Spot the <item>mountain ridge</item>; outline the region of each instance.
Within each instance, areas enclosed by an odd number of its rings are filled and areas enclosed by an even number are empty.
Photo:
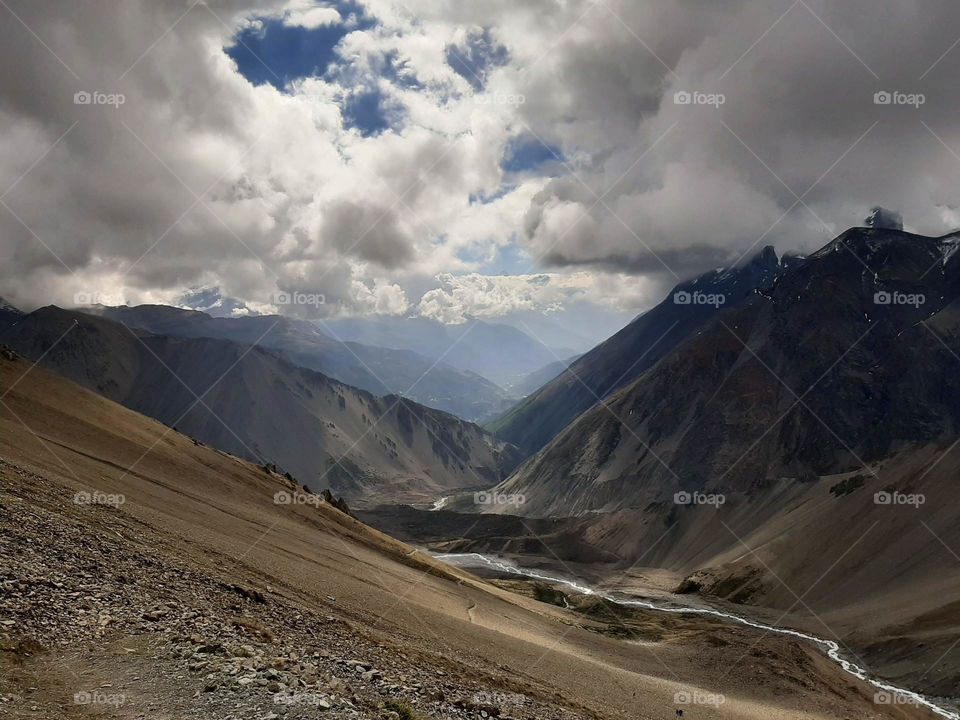
[[[948,341],[957,341],[957,299],[960,295],[960,255],[954,255],[956,234],[933,238],[887,230],[854,228],[780,275],[769,288],[753,294],[747,302],[724,310],[631,383],[580,416],[501,485],[498,491],[526,496],[527,503],[519,512],[541,516],[644,507],[680,490],[758,491],[781,475],[800,479],[855,468],[861,458],[874,461],[906,444],[923,444],[954,433],[960,424],[960,383],[954,380],[957,360]],[[929,321],[947,341],[920,327],[921,321]]]
[[[188,337],[211,337],[246,343],[254,342],[278,351],[297,365],[311,369],[355,387],[380,395],[404,393],[419,403],[457,415],[471,421],[478,421],[498,411],[510,401],[510,395],[485,377],[458,369],[440,360],[427,358],[411,350],[377,347],[333,338],[311,322],[281,316],[215,317],[204,312],[161,305],[116,306],[90,306],[79,311],[94,314],[160,335]]]
[[[49,306],[29,314],[0,333],[0,341],[20,353],[127,407],[159,420],[217,448],[262,464],[273,463],[292,473],[301,482],[317,490],[329,486],[352,504],[386,498],[425,502],[446,491],[494,484],[515,464],[514,451],[473,424],[398,396],[378,396],[332,379],[316,371],[297,366],[271,350],[215,338],[189,338],[155,335],[103,318]]]
[[[486,426],[498,436],[517,446],[528,456],[542,448],[576,417],[637,377],[721,310],[735,306],[744,301],[759,287],[772,281],[776,274],[798,261],[790,255],[780,260],[771,246],[767,246],[746,262],[736,267],[714,270],[678,284],[661,303],[639,316],[610,338],[578,358],[563,372]],[[723,304],[697,303],[699,298],[715,299]],[[689,300],[686,306],[674,300]]]

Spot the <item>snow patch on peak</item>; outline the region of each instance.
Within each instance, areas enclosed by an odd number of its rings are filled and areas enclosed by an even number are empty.
[[[0,297],[0,311],[15,312],[13,313],[23,314],[22,311],[17,308],[2,297]]]

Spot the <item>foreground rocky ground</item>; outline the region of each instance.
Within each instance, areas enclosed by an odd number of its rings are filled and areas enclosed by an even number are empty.
[[[578,718],[576,713],[536,700],[450,660],[442,667],[420,655],[383,643],[336,612],[336,597],[328,596],[329,615],[310,613],[269,592],[261,592],[225,579],[238,568],[224,565],[222,578],[183,560],[182,548],[112,505],[109,498],[64,497],[63,486],[0,459],[0,644],[0,717],[54,718],[92,715],[123,718],[216,718],[221,720],[330,717],[392,719],[422,716],[441,718]]]

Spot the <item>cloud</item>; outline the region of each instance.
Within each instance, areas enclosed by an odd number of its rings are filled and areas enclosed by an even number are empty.
[[[544,143],[557,146],[569,160],[567,169],[534,198],[524,222],[526,244],[553,266],[622,268],[671,280],[735,260],[768,242],[784,249],[811,249],[849,226],[858,225],[877,199],[902,208],[918,232],[939,233],[951,230],[952,214],[941,212],[960,177],[960,138],[949,83],[960,67],[960,53],[944,53],[957,40],[947,28],[960,20],[960,7],[950,2],[896,2],[879,15],[867,1],[793,3],[785,1],[758,6],[747,3],[613,3],[608,13],[590,11],[543,60],[522,74],[523,119]]]
[[[315,3],[241,0],[186,8],[176,0],[131,0],[120,14],[108,0],[95,0],[54,13],[22,0],[9,4],[36,36],[17,23],[0,23],[0,57],[29,71],[7,74],[0,84],[0,192],[7,207],[0,206],[0,283],[11,297],[28,307],[53,302],[69,304],[75,292],[108,293],[118,301],[173,300],[191,288],[213,286],[253,308],[266,305],[278,290],[323,293],[329,302],[315,313],[354,312],[366,307],[391,312],[402,305],[399,281],[431,277],[441,269],[468,269],[468,262],[456,256],[461,248],[496,244],[511,236],[523,210],[521,203],[491,205],[471,207],[473,197],[497,193],[501,178],[497,159],[509,136],[503,119],[480,112],[469,96],[450,100],[450,86],[470,88],[443,60],[443,48],[457,37],[455,25],[417,29],[407,17],[351,31],[343,41],[329,75],[296,80],[285,89],[248,83],[224,51],[237,32],[266,17],[307,28],[336,19],[330,9]],[[343,102],[356,83],[378,88],[385,105],[414,116],[393,131],[365,138],[346,123]],[[451,221],[469,211],[485,232],[482,240],[472,228],[451,229]],[[123,102],[74,104],[78,92],[124,97]],[[415,91],[405,75],[425,78],[429,85]]]
[[[386,207],[345,199],[338,199],[324,207],[321,214],[323,226],[322,234],[326,243],[345,253],[354,253],[360,258],[377,264],[386,269],[397,268],[409,261],[413,254],[413,240],[403,228],[400,213],[393,207]]]
[[[565,308],[585,300],[595,304],[621,310],[649,304],[652,300],[650,284],[643,279],[622,274],[601,279],[591,273],[578,272],[569,274],[545,273],[529,275],[504,275],[496,276],[473,274],[462,275],[442,274],[437,277],[441,287],[430,290],[423,295],[417,308],[418,314],[448,324],[461,324],[469,318],[494,318],[532,311],[547,314],[559,312]]]
[[[212,287],[256,310],[281,290],[324,294],[328,302],[316,313],[389,311],[410,305],[455,321],[468,314],[497,313],[511,306],[550,309],[594,293],[598,303],[638,309],[675,280],[732,261],[768,243],[808,251],[880,207],[898,207],[914,231],[941,234],[957,224],[960,140],[951,81],[960,71],[960,49],[952,49],[960,6],[946,0],[895,0],[878,13],[870,0],[750,3],[728,0],[709,3],[492,0],[484,3],[372,0],[346,6],[299,0],[232,0],[187,6],[180,0],[126,0],[122,14],[111,0],[87,0],[50,11],[43,3],[9,0],[1,15],[17,14],[23,22],[0,22],[0,60],[17,69],[0,80],[0,288],[17,305],[69,302],[75,292],[95,290],[129,302],[174,300],[190,288]],[[335,38],[330,66],[309,77],[288,77],[282,68],[262,68],[277,82],[253,85],[224,51],[245,27],[269,32],[270,21]],[[359,93],[372,93],[385,124],[366,134],[349,107]],[[563,161],[523,162],[516,173],[516,148],[550,147]],[[515,281],[504,279],[503,256],[530,259]],[[529,278],[550,277],[544,290]]]
[[[353,294],[354,306],[360,314],[399,315],[406,313],[410,306],[405,292],[400,286],[378,278],[373,281],[372,287],[358,281],[353,281]]]
[[[899,230],[903,230],[903,219],[900,213],[877,206],[871,209],[870,215],[865,219],[864,223],[867,227],[880,228]]]
[[[291,0],[283,10],[283,21],[285,25],[310,29],[315,29],[326,26],[339,24],[342,20],[340,13],[334,8],[325,6],[317,3],[312,0]]]

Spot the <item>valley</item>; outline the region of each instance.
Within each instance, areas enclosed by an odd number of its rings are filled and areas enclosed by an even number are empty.
[[[394,542],[404,560],[440,577],[472,570],[494,583],[482,591],[612,644],[600,653],[655,639],[657,663],[664,643],[691,653],[702,672],[705,635],[720,666],[736,653],[779,677],[830,670],[832,686],[852,677],[881,717],[892,711],[956,718],[960,626],[953,598],[960,596],[960,530],[953,520],[954,436],[954,300],[960,296],[960,277],[948,251],[956,239],[854,229],[809,258],[779,259],[766,250],[736,272],[716,271],[682,286],[671,294],[729,287],[742,294],[730,307],[667,324],[676,335],[632,381],[625,380],[533,455],[469,422],[392,395],[378,396],[294,363],[295,353],[274,339],[267,348],[236,329],[268,336],[281,319],[260,318],[254,326],[225,325],[190,315],[186,322],[234,328],[232,332],[182,329],[183,313],[154,308],[99,309],[94,315],[47,306],[27,315],[7,306],[0,317],[9,364],[61,394],[78,395],[44,367],[99,393],[68,404],[106,408],[112,400],[160,421],[162,430],[117,480],[142,482],[140,467],[171,439],[180,437],[198,452],[246,460],[287,498],[275,511],[308,512],[328,503],[354,515],[356,531]],[[658,344],[663,304],[624,329],[616,341]],[[864,306],[893,283],[937,300],[915,307]],[[816,299],[831,288],[839,303],[828,324],[811,322],[800,288]],[[55,437],[65,429],[55,416],[43,417],[57,431],[12,466],[18,472],[37,461],[36,451],[63,447],[100,459]],[[62,413],[66,404],[36,388],[36,405]],[[753,650],[769,642],[791,646],[794,659]],[[871,276],[862,274],[849,245],[874,264]],[[525,413],[539,411],[539,390],[517,406]],[[563,644],[547,626],[534,644]],[[478,600],[471,599],[465,612],[470,625],[477,624]],[[591,362],[602,369],[611,352],[601,348]],[[581,358],[545,387],[577,372]],[[744,717],[724,701],[721,717]],[[826,342],[834,351],[805,352]]]
[[[686,697],[714,703],[694,706],[699,716],[711,718],[838,718],[874,714],[871,689],[848,679],[801,642],[761,636],[705,620],[648,621],[660,638],[628,643],[601,631],[604,624],[499,588],[370,529],[322,501],[294,505],[276,504],[274,494],[296,490],[286,478],[205,446],[9,354],[0,360],[0,481],[0,541],[13,564],[2,569],[2,639],[3,713],[10,717],[85,717],[91,704],[102,717],[130,718],[164,709],[184,717],[263,716],[283,706],[290,717],[310,716],[321,706],[342,717],[380,717],[402,706],[425,716],[476,717],[481,711],[519,718],[661,717]],[[894,717],[925,718],[920,707],[896,706]]]
[[[0,720],[960,720],[960,114],[960,4],[955,0],[769,0],[765,3],[658,0],[0,0],[0,264]]]

